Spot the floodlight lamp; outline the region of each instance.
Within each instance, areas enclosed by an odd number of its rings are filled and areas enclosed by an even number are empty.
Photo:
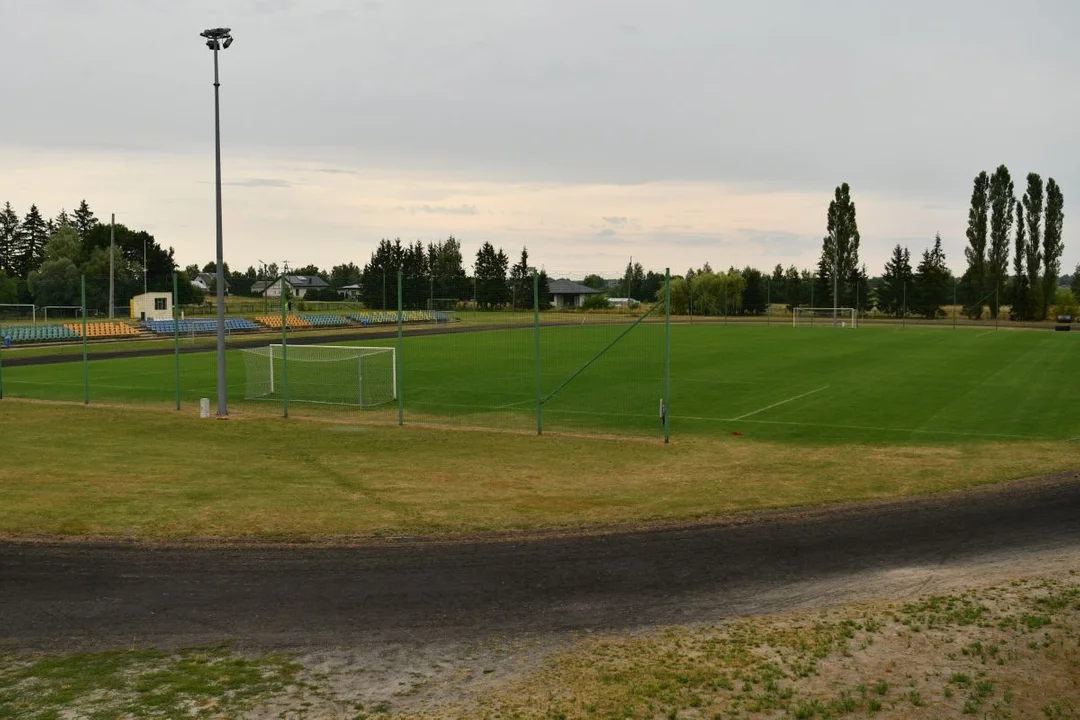
[[[231,36],[227,36],[229,37],[226,37],[223,43],[223,48],[229,48],[233,41],[233,39]]]
[[[213,50],[217,49],[217,42],[218,41],[210,39],[212,40],[207,40],[206,44],[209,49]]]

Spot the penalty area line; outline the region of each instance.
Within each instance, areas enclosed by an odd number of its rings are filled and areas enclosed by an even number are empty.
[[[730,419],[732,421],[738,421],[790,402],[800,399],[827,389],[829,386],[827,385],[786,399]]]

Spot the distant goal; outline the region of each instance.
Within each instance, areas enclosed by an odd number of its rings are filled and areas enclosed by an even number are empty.
[[[397,399],[396,374],[396,351],[393,347],[317,345],[289,345],[286,353],[281,344],[244,350],[245,382],[245,400],[273,400],[282,398],[284,393],[286,354],[289,401],[353,406],[362,408],[373,407],[391,402]]]
[[[793,309],[793,327],[810,326],[857,328],[857,308],[819,308],[797,307]]]

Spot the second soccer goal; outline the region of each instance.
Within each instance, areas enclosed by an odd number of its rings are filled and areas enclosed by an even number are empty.
[[[793,327],[810,326],[856,328],[858,320],[857,308],[819,308],[797,307],[793,309]]]
[[[397,398],[396,377],[396,350],[392,347],[377,347],[318,345],[288,345],[287,354],[279,343],[264,347],[244,350],[245,400],[282,399],[286,381],[290,401],[369,407],[390,403]]]

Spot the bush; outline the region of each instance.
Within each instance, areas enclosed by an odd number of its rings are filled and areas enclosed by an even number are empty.
[[[606,295],[601,293],[587,296],[583,301],[582,308],[586,310],[593,310],[608,309],[610,304]]]

